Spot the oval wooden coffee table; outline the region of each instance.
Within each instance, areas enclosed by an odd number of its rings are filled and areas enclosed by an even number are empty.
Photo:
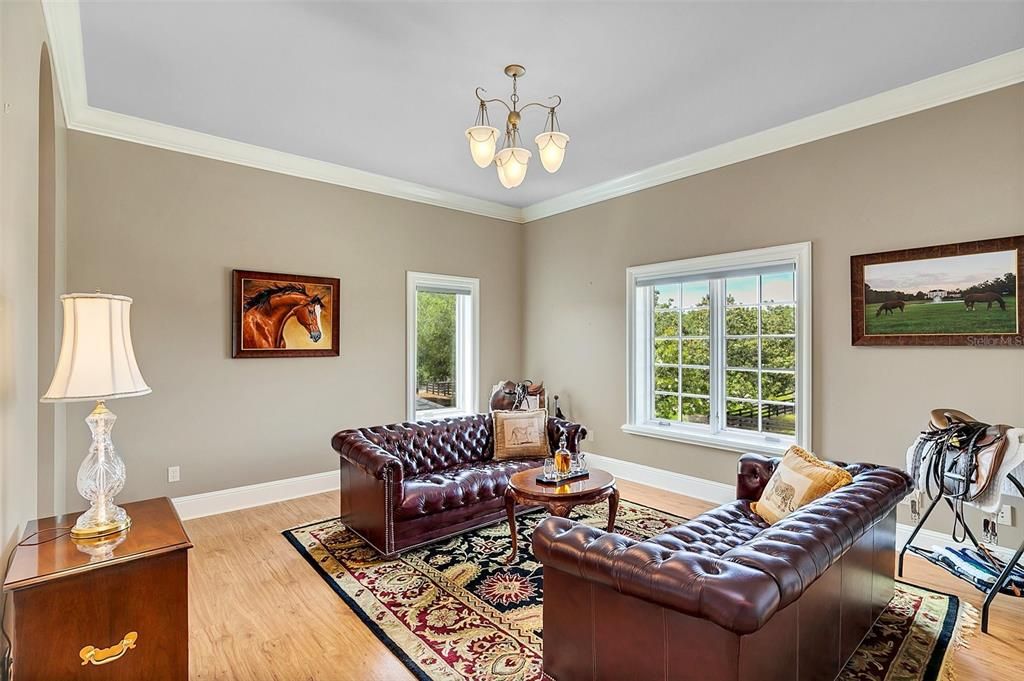
[[[535,505],[543,506],[553,515],[565,518],[576,505],[593,504],[608,498],[609,507],[607,531],[613,532],[619,499],[615,477],[606,471],[598,469],[590,469],[588,478],[572,481],[564,484],[551,486],[539,484],[536,480],[541,471],[538,467],[514,473],[511,477],[504,496],[511,536],[512,548],[509,563],[517,558],[517,525],[515,509],[516,504]]]

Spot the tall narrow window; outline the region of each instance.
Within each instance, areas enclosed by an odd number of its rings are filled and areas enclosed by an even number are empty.
[[[408,369],[407,413],[411,420],[421,420],[477,412],[478,354],[478,279],[413,272],[409,272],[407,281]]]
[[[635,267],[628,269],[629,393],[626,432],[738,450],[777,452],[794,443],[810,445],[810,244],[793,245]]]

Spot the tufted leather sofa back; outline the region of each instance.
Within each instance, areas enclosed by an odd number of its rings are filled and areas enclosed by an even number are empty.
[[[458,465],[491,459],[493,455],[493,433],[492,420],[489,414],[476,415],[425,422],[411,422],[362,428],[356,431],[372,443],[400,459],[406,477],[438,471]]]
[[[601,583],[625,593],[712,621],[729,630],[745,634],[761,629],[774,613],[793,602],[883,518],[889,514],[912,487],[908,476],[896,469],[868,464],[843,465],[853,476],[853,483],[799,509],[771,527],[750,510],[750,502],[757,499],[779,460],[747,454],[740,461],[739,500],[711,510],[647,540],[639,541],[560,518],[546,518],[534,533],[533,546],[539,561],[566,573]]]

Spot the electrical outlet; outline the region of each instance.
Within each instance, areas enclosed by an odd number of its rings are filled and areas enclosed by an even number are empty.
[[[167,478],[169,483],[177,482],[180,481],[180,466],[173,466],[168,468],[167,473]]]
[[[595,436],[594,431],[588,428],[587,436],[585,442],[589,444],[593,444],[596,440]]]
[[[1010,526],[1014,526],[1013,515],[1013,507],[1008,505],[1003,505],[997,517],[997,523],[1001,525]]]

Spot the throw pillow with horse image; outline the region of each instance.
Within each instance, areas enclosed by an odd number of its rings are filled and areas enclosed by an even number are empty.
[[[1021,265],[1018,248],[1024,237],[1009,238],[854,257],[852,263],[854,282],[854,344],[945,344],[978,344],[976,337],[1020,337],[1020,306],[1017,288]]]
[[[494,426],[494,458],[498,460],[514,458],[544,458],[550,454],[546,428],[548,415],[545,409],[536,410],[498,411],[493,412]]]
[[[818,499],[830,492],[852,482],[852,477],[849,472],[831,463],[820,459],[812,453],[794,445],[789,448],[776,468],[761,496],[760,500],[751,504],[751,509],[772,525],[801,507]]]
[[[339,356],[339,279],[235,270],[233,276],[233,357]]]

